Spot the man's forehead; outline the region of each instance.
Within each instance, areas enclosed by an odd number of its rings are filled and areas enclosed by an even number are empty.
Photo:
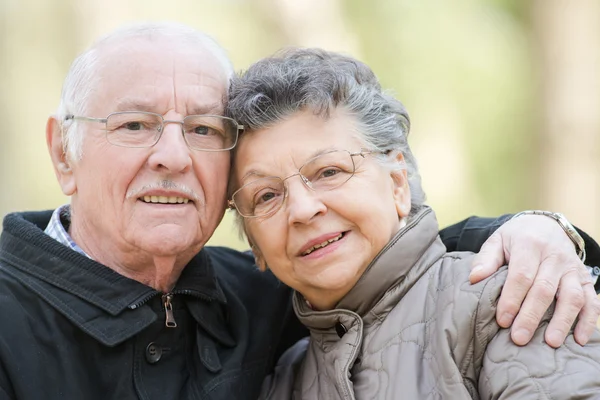
[[[185,114],[222,114],[227,84],[226,71],[216,57],[209,51],[198,45],[170,43],[166,40],[129,40],[114,47],[100,49],[98,74],[99,84],[95,91],[97,101],[103,103],[110,102],[110,111],[123,111],[134,110],[158,112],[169,105],[159,103],[173,101],[176,108],[185,107]]]
[[[194,72],[200,74],[206,74],[225,79],[227,75],[225,68],[213,53],[200,43],[181,43],[168,38],[161,39],[130,38],[118,43],[106,44],[98,48],[98,60],[100,72],[107,69],[114,73],[126,74],[137,73],[132,67],[162,67],[165,73],[170,70],[175,74],[179,72]]]

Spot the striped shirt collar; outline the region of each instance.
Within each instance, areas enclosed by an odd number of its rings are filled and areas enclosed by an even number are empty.
[[[71,213],[69,204],[66,204],[56,209],[53,213],[49,223],[44,232],[51,237],[60,243],[81,254],[91,259],[75,242],[69,234],[68,231],[71,221]]]

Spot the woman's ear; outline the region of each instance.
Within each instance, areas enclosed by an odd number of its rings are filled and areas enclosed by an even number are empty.
[[[400,164],[402,164],[402,169],[398,169],[391,172],[391,176],[393,181],[393,194],[397,212],[399,217],[403,218],[408,216],[411,210],[411,193],[408,181],[407,171],[402,153],[398,153],[395,160]]]
[[[255,245],[254,244],[252,240],[248,237],[248,244],[249,244],[252,251],[255,259],[255,263],[261,271],[265,272],[268,268],[268,267],[260,249]]]
[[[70,161],[68,158],[63,136],[62,126],[55,116],[50,116],[46,125],[46,137],[47,145],[58,181],[64,194],[71,197],[76,191],[76,185],[75,178]]]

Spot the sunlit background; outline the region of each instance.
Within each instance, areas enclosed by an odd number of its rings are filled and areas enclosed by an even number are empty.
[[[546,209],[564,212],[574,223],[599,239],[600,235],[600,0],[451,0],[169,0],[0,0],[0,216],[12,211],[53,208],[68,201],[59,191],[45,144],[45,121],[58,105],[62,81],[73,58],[99,36],[123,24],[143,20],[176,20],[203,30],[219,41],[229,52],[237,71],[245,68],[253,62],[287,45],[315,46],[348,53],[370,64],[386,87],[405,103],[412,117],[411,143],[420,163],[425,188],[442,226],[472,215],[491,216],[526,209]],[[210,243],[244,247],[227,217]]]

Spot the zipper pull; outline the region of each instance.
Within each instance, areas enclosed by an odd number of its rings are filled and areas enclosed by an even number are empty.
[[[173,309],[171,301],[173,296],[172,294],[167,294],[162,296],[162,298],[164,305],[166,317],[166,327],[170,328],[174,328],[178,326],[174,318]]]

